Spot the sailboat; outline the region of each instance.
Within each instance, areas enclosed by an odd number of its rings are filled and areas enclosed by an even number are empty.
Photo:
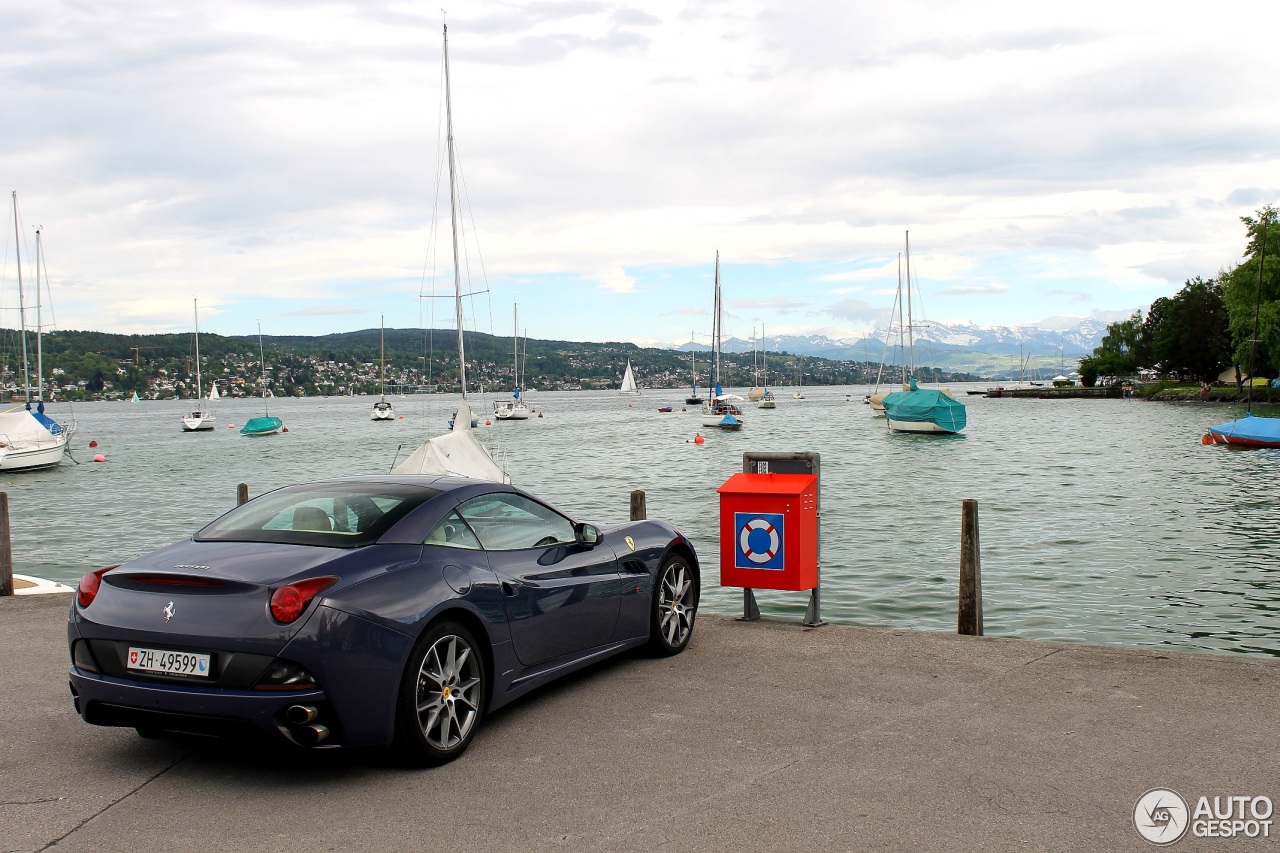
[[[269,406],[267,401],[271,395],[266,381],[265,370],[265,361],[262,340],[261,328],[259,322],[258,327],[260,347],[260,358],[262,393],[264,404],[264,416],[251,418],[246,423],[240,430],[241,434],[249,436],[263,436],[279,433],[282,428],[282,422],[280,418],[269,415]]]
[[[628,360],[624,375],[619,390],[619,395],[632,396],[640,396],[640,391],[636,382],[630,361]]]
[[[934,389],[920,389],[915,381],[910,288],[909,231],[906,246],[906,331],[908,343],[908,361],[904,366],[905,383],[904,390],[887,395],[883,401],[888,428],[894,433],[951,434],[960,432],[967,424],[966,407],[945,391]]]
[[[742,400],[741,396],[724,394],[720,382],[721,338],[722,320],[722,300],[719,270],[719,254],[717,250],[715,264],[712,356],[710,386],[711,395],[703,405],[701,414],[704,427],[716,428],[728,430],[738,430],[743,426],[741,409],[734,404]]]
[[[21,273],[20,244],[20,232],[16,191],[13,191],[13,202],[20,324],[23,353],[23,370],[26,401],[24,407],[0,413],[0,470],[7,471],[38,470],[58,465],[66,453],[67,445],[76,425],[64,426],[45,414],[43,395],[41,294],[40,277],[42,254],[40,229],[36,230],[36,304],[37,376],[35,410],[32,409],[32,390],[27,354],[26,316]]]
[[[696,343],[694,334],[691,330],[691,347],[690,351],[691,359],[691,390],[690,395],[685,401],[687,405],[699,405],[703,403],[703,398],[697,394],[696,355]]]
[[[385,395],[385,315],[379,319],[381,323],[380,348],[380,388],[381,396],[379,401],[375,403],[371,412],[371,419],[375,421],[391,421],[396,417],[392,404],[387,401]]]
[[[447,140],[450,183],[450,198],[453,241],[453,256],[459,380],[463,398],[455,415],[449,432],[426,440],[403,462],[393,467],[392,472],[398,474],[450,475],[503,483],[511,483],[510,475],[496,463],[478,439],[473,428],[473,416],[467,401],[466,366],[463,337],[464,327],[458,236],[458,211],[448,54],[447,24],[443,38],[446,104]]]
[[[806,399],[803,390],[803,368],[801,359],[797,357],[797,374],[798,384],[797,391],[793,393],[793,398],[799,400]]]
[[[509,401],[494,401],[494,416],[500,420],[527,420],[531,414],[528,406],[521,398],[521,383],[519,369],[520,362],[519,355],[519,343],[518,304],[513,309],[513,399]]]
[[[1246,413],[1244,417],[1208,428],[1207,432],[1202,438],[1202,444],[1219,444],[1252,448],[1280,448],[1280,418],[1251,415],[1255,371],[1257,362],[1256,351],[1259,340],[1259,324],[1262,290],[1262,277],[1269,223],[1266,211],[1260,219],[1260,227],[1257,284],[1255,298],[1255,319],[1253,333],[1250,343],[1250,351],[1246,397]]]
[[[198,301],[193,298],[193,308],[195,320],[194,343],[196,367],[195,409],[182,418],[182,430],[187,431],[210,431],[214,429],[214,416],[207,406],[203,405],[201,366],[201,361],[199,348],[198,313]]]
[[[759,370],[759,350],[753,326],[751,340],[753,356],[753,368],[752,375],[754,385],[748,390],[747,399],[752,402],[756,402],[762,399],[764,395],[764,390],[759,384],[760,379]]]
[[[758,408],[767,410],[776,409],[776,399],[772,392],[768,387],[767,356],[767,341],[763,324],[761,330],[761,345],[763,385],[763,392],[758,404]]]

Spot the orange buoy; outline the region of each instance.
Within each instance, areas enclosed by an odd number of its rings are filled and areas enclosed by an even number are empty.
[[[695,444],[702,444],[705,442],[705,438],[698,432],[693,440]]]
[[[104,454],[97,454],[93,457],[93,461],[101,463],[106,461]]]
[[[98,444],[95,440],[91,440],[88,445],[90,448],[94,448],[98,446]]]
[[[398,415],[398,419],[404,419],[404,415],[403,414],[399,414],[401,415]]]
[[[230,424],[230,422],[227,426],[228,429],[232,429],[236,426],[234,424]]]
[[[490,426],[491,424],[491,420],[487,419],[486,418],[485,424],[486,426]]]
[[[1207,433],[1202,436],[1201,441],[1202,445],[1210,445],[1214,443],[1211,435]]]

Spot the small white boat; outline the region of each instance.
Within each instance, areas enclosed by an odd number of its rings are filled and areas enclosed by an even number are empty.
[[[379,401],[374,404],[371,413],[371,421],[390,421],[395,419],[395,412],[391,403],[386,400],[385,393],[385,317],[381,318],[380,351],[380,388],[381,396]]]
[[[761,345],[763,380],[763,392],[759,400],[758,405],[759,409],[771,410],[777,408],[776,398],[768,386],[767,357],[767,348],[764,327],[762,324],[761,331]]]
[[[530,410],[528,406],[521,398],[521,385],[519,369],[519,347],[518,306],[513,306],[514,325],[513,342],[513,399],[509,401],[494,401],[494,415],[497,420],[512,421],[527,420],[530,416]]]
[[[626,368],[619,391],[619,395],[632,396],[639,396],[640,392],[635,379],[632,367],[628,359]]]
[[[202,390],[201,363],[198,334],[198,301],[193,298],[193,307],[195,319],[194,341],[196,370],[196,385],[194,398],[197,408],[182,417],[182,429],[189,432],[200,431],[211,431],[215,427],[214,416],[209,407],[202,405],[204,401]],[[211,388],[211,398],[216,399],[213,395],[217,392]]]
[[[714,303],[712,345],[712,367],[709,398],[702,406],[701,413],[702,423],[704,427],[737,430],[742,427],[742,410],[735,404],[744,400],[741,396],[725,394],[720,384],[721,326],[721,313],[722,299],[719,272],[719,254],[717,250],[716,256],[714,280]]]

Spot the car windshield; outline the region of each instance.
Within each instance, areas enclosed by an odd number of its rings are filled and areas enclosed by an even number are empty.
[[[324,483],[289,487],[273,491],[235,509],[199,531],[194,538],[198,541],[249,541],[351,548],[373,543],[409,512],[439,494],[440,490],[392,484],[360,483]]]

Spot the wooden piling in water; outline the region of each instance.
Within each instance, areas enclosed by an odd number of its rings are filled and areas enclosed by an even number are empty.
[[[237,491],[237,505],[241,505],[248,502],[249,496],[248,485],[245,483],[239,483]]]
[[[11,538],[7,492],[0,492],[0,596],[10,596],[14,594],[13,572]]]
[[[962,503],[961,551],[958,602],[958,634],[982,636],[983,630],[979,535],[977,500],[965,498]]]
[[[630,520],[635,521],[647,519],[646,493],[642,490],[633,490],[630,495]]]

